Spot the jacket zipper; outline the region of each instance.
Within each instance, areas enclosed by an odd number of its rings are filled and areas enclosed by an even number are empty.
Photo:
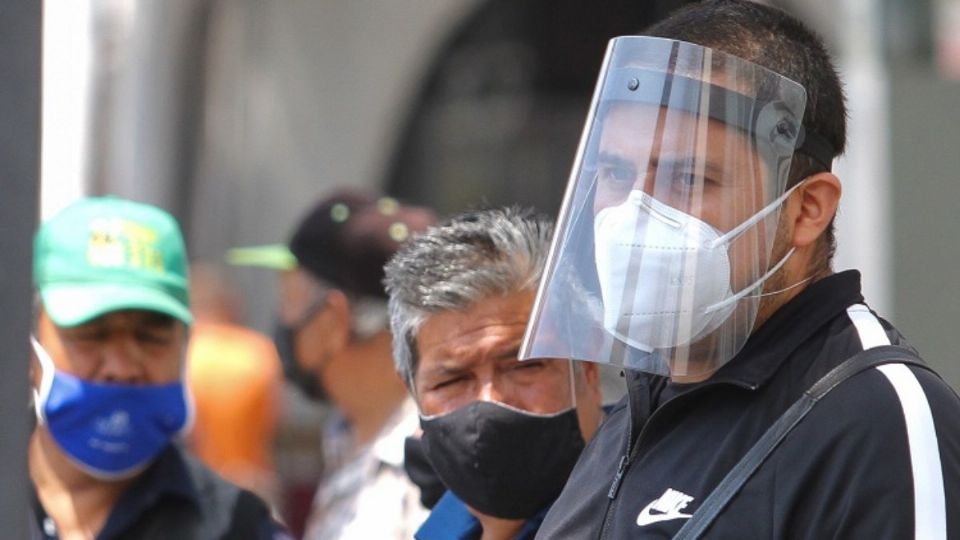
[[[628,461],[628,455],[624,454],[620,460],[617,471],[607,495],[610,500],[615,499]]]
[[[663,404],[653,411],[644,423],[639,435],[634,443],[632,435],[633,427],[632,417],[628,424],[628,435],[626,449],[621,458],[607,494],[608,502],[598,540],[606,540],[609,533],[611,521],[619,501],[618,496],[623,479],[630,464],[636,458],[640,448],[640,443],[654,416],[663,411]],[[721,380],[709,382],[682,396],[685,398],[699,393],[708,388],[723,384],[732,384],[739,387],[755,391],[759,385],[737,381]]]
[[[633,445],[632,428],[632,418],[629,422],[628,435],[626,449],[619,462],[618,467],[607,494],[608,500],[599,536],[599,540],[606,540],[608,534],[610,529],[610,523],[613,515],[615,515],[615,508],[619,501],[617,497],[621,483],[631,460],[632,451],[639,447],[639,444]]]

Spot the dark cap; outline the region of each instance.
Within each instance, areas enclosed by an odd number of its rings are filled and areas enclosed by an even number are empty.
[[[363,296],[386,297],[382,282],[384,275],[383,267],[404,241],[416,233],[423,231],[435,222],[434,212],[426,208],[400,205],[395,199],[352,190],[342,190],[321,201],[306,214],[297,227],[289,243],[289,248],[300,266],[315,276],[344,291]]]

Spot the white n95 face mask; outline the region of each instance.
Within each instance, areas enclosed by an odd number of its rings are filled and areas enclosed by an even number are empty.
[[[739,225],[723,234],[699,219],[658,201],[642,191],[635,190],[619,205],[603,209],[596,215],[594,224],[595,259],[603,305],[603,324],[606,330],[628,345],[647,352],[695,343],[717,329],[733,312],[739,300],[758,288],[785,263],[793,253],[792,249],[755,282],[735,294],[731,287],[731,265],[728,250],[733,240],[779,207],[797,186],[793,186],[780,197]]]

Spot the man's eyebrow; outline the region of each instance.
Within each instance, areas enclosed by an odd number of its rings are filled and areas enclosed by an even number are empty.
[[[518,360],[520,349],[520,345],[515,345],[497,354],[494,358],[495,361]]]
[[[465,367],[458,364],[445,364],[441,363],[441,364],[429,368],[420,373],[425,377],[435,377],[451,375],[459,375],[468,371],[468,368]]]
[[[160,327],[171,327],[175,325],[178,320],[169,315],[152,311],[143,311],[140,317],[141,322],[149,326]]]
[[[102,330],[106,327],[105,323],[101,320],[94,319],[74,326],[64,327],[59,327],[59,330],[66,335],[72,335],[95,332]]]
[[[615,166],[635,169],[636,167],[635,163],[621,156],[602,151],[598,153],[597,159],[598,163]]]
[[[662,157],[657,157],[651,158],[651,166],[656,168],[663,167],[667,167],[671,169],[698,168],[702,166],[707,173],[715,175],[725,173],[722,165],[714,163],[712,160],[704,160],[691,157]]]

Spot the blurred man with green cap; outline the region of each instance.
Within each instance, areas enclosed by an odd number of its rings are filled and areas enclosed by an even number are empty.
[[[169,214],[155,207],[112,197],[80,199],[42,225],[35,239],[34,281],[39,297],[31,376],[37,422],[28,447],[29,471],[35,492],[33,510],[34,538],[204,538],[287,538],[259,498],[220,479],[175,444],[175,439],[191,426],[192,406],[183,382],[185,348],[191,319],[185,246],[177,223]]]

